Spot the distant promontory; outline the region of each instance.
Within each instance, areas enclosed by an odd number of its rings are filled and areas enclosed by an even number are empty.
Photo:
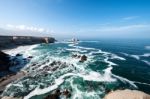
[[[11,48],[22,45],[29,45],[43,43],[54,43],[55,42],[55,38],[51,37],[39,37],[25,36],[0,36],[0,50]]]

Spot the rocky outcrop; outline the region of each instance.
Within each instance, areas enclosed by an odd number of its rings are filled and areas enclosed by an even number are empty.
[[[9,55],[1,51],[0,52],[0,78],[7,75],[12,74],[19,72],[21,68],[22,68],[31,60],[32,56],[25,58],[21,55],[23,54],[17,54],[14,56]]]
[[[72,58],[75,58],[80,59],[79,62],[83,62],[82,63],[86,61],[87,60],[87,56],[86,55],[82,55],[74,54],[73,53]]]
[[[0,92],[2,92],[8,84],[14,81],[23,77],[27,75],[27,73],[23,71],[21,71],[16,74],[7,75],[7,76],[0,78]]]
[[[29,45],[43,43],[54,43],[56,41],[55,38],[51,37],[38,37],[24,36],[0,36],[0,49],[5,49],[10,48],[21,45]]]
[[[60,99],[60,97],[64,97],[64,99],[67,99],[71,97],[71,92],[69,90],[65,89],[66,90],[60,90],[58,89],[55,91],[51,94],[50,94],[43,99]]]
[[[0,71],[2,71],[9,70],[9,66],[10,62],[9,55],[4,53],[1,51],[0,52]]]
[[[25,76],[26,76],[26,72],[22,71],[20,71],[21,69],[22,68],[27,64],[32,57],[33,56],[31,56],[27,58],[23,58],[22,55],[23,54],[16,54],[15,56],[11,56],[1,51],[0,52],[0,93],[3,92],[3,91],[8,84],[12,82]]]
[[[79,62],[83,62],[87,60],[87,56],[86,55],[82,55],[84,56],[81,56],[81,58]]]

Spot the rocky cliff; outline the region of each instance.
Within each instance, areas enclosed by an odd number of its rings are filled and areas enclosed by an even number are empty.
[[[55,38],[51,37],[38,37],[24,36],[0,36],[0,50],[10,48],[21,45],[28,45],[42,43],[54,43],[55,42]]]
[[[9,55],[4,53],[1,51],[0,52],[0,71],[8,70],[7,71],[9,70],[9,66],[10,60],[9,59]]]

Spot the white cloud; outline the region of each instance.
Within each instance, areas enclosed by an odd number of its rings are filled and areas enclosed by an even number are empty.
[[[39,28],[30,26],[29,28],[29,26],[21,25],[16,25],[18,26],[7,24],[9,25],[5,25],[8,26],[5,28],[16,30],[21,30],[28,31],[39,32],[43,33],[41,32],[49,32],[47,30],[43,28]]]
[[[47,36],[51,35],[51,31],[50,31],[47,29],[42,28],[40,27],[41,28],[31,26],[21,25],[17,25],[7,24],[6,26],[0,27],[0,35],[17,35],[24,36],[22,35],[27,36]]]
[[[130,20],[138,18],[140,16],[131,16],[122,18],[124,20]]]
[[[101,27],[101,28],[96,30],[96,31],[107,32],[119,32],[128,31],[132,31],[144,29],[149,29],[150,27],[150,25],[147,25],[138,24],[134,25],[130,25],[124,26],[119,26],[105,27]]]
[[[81,29],[78,31],[77,32],[80,36],[84,37],[86,33],[86,36],[93,37],[112,37],[110,38],[115,37],[121,37],[132,38],[130,37],[134,38],[139,37],[137,38],[142,37],[150,37],[150,25],[146,24],[135,24],[131,25],[117,26],[106,26],[96,27],[91,29],[89,28],[85,29]]]
[[[132,25],[118,26],[110,26],[100,27],[93,29],[81,29],[77,32],[84,32],[91,31],[104,32],[118,32],[131,31],[141,30],[146,29],[150,30],[150,25],[138,24],[134,24],[136,25]]]

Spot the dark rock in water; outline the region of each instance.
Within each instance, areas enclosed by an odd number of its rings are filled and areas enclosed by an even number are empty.
[[[45,97],[44,99],[61,99],[59,98],[61,94],[61,93],[59,89],[57,89],[54,94],[51,94]]]
[[[71,56],[74,58],[77,57],[77,54],[75,54]]]
[[[56,65],[56,61],[54,61],[49,65],[53,66]]]
[[[73,56],[72,54],[72,58],[81,58],[81,55],[74,54]]]
[[[66,98],[70,98],[71,97],[71,93],[67,90],[65,90],[64,92],[63,90],[63,95],[67,96],[66,97]]]
[[[34,57],[32,56],[27,57],[30,58],[30,59]]]
[[[78,55],[78,58],[82,57],[80,56],[82,55]]]
[[[22,56],[22,54],[16,54],[16,56]]]
[[[82,55],[84,56],[81,56],[81,58],[79,62],[83,62],[87,60],[87,56],[86,55]]]
[[[66,98],[70,98],[71,96],[70,90],[69,92],[67,89],[63,91],[60,91],[58,88],[54,93],[49,95],[44,98],[45,99],[60,99],[61,96],[65,96]]]

